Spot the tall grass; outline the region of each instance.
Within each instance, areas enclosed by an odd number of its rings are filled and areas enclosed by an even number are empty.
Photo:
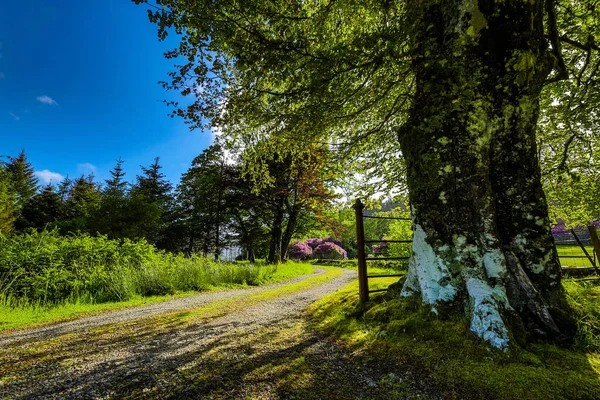
[[[93,237],[86,234],[61,236],[55,231],[38,233],[34,232],[22,234],[0,234],[0,305],[7,307],[39,306],[68,303],[95,303],[127,301],[140,296],[160,296],[177,292],[202,290],[217,286],[244,285],[257,285],[271,280],[278,269],[274,266],[225,263],[218,263],[203,257],[187,257],[156,251],[153,246],[144,241],[110,240],[103,236]]]

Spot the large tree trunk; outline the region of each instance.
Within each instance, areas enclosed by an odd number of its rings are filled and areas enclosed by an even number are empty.
[[[402,295],[420,294],[424,303],[431,305],[436,312],[449,309],[468,310],[472,331],[495,347],[506,349],[513,338],[530,339],[530,334],[552,339],[568,337],[572,332],[569,319],[565,317],[566,303],[561,283],[561,271],[551,234],[546,201],[541,185],[535,138],[540,92],[551,67],[544,38],[543,23],[544,3],[539,0],[527,1],[456,0],[452,1],[412,1],[409,14],[414,24],[413,66],[416,77],[416,93],[409,121],[398,134],[408,169],[408,182],[414,221],[413,253]]]

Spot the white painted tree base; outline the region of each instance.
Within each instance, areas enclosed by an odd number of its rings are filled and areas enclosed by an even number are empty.
[[[501,282],[501,278],[506,274],[506,266],[504,257],[498,249],[482,252],[475,245],[467,245],[464,237],[459,236],[455,239],[454,248],[445,245],[435,249],[427,242],[427,234],[417,223],[414,228],[412,251],[407,277],[401,295],[406,297],[420,293],[423,303],[432,306],[432,311],[437,313],[436,304],[449,303],[458,300],[459,287],[465,287],[468,294],[468,308],[472,314],[470,328],[472,332],[495,347],[504,350],[508,349],[509,342],[508,331],[501,315],[501,308],[509,309],[510,307],[504,287],[499,283],[493,287],[488,283],[487,278],[494,278]],[[448,261],[462,263],[460,272],[450,270]]]

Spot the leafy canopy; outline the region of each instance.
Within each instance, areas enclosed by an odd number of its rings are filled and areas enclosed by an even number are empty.
[[[414,32],[417,27],[411,25],[410,11],[417,8],[410,2],[355,0],[342,1],[318,0],[242,0],[192,1],[160,0],[155,4],[142,0],[133,0],[137,3],[147,3],[150,20],[158,25],[159,39],[176,32],[180,38],[180,45],[165,55],[179,63],[162,85],[192,98],[192,103],[184,106],[172,101],[173,114],[184,117],[191,127],[201,127],[206,123],[220,130],[232,141],[250,142],[275,135],[285,149],[292,152],[302,148],[306,143],[323,143],[336,149],[337,161],[353,162],[353,171],[362,173],[375,190],[403,186],[404,167],[396,137],[411,105],[414,78],[411,69]],[[555,65],[543,95],[538,141],[542,166],[549,183],[563,177],[568,185],[571,178],[584,175],[598,177],[598,106],[600,102],[600,0],[546,0],[545,36],[548,44],[548,52],[554,55]]]

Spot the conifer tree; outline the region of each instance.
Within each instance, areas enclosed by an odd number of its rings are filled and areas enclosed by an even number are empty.
[[[165,232],[173,215],[171,211],[173,201],[171,193],[172,189],[171,183],[167,181],[164,174],[159,171],[163,168],[159,163],[159,157],[156,157],[153,163],[148,167],[141,166],[142,174],[136,177],[136,183],[129,194],[128,201],[128,206],[130,210],[128,214],[133,219],[129,225],[131,229],[129,233],[135,237],[143,237],[160,248],[164,245]]]
[[[110,172],[111,178],[106,180],[104,188],[102,192],[101,203],[97,213],[94,215],[92,224],[95,230],[112,238],[121,238],[130,236],[125,232],[130,229],[129,224],[129,208],[127,204],[127,192],[129,184],[124,180],[125,172],[123,168],[123,160],[120,158],[116,160],[116,165]]]
[[[21,211],[21,214],[17,220],[16,224],[16,228],[20,230],[28,228],[34,228],[38,230],[42,230],[57,221],[60,216],[62,206],[60,196],[56,191],[53,185],[49,184],[43,188],[41,192],[35,195],[25,203]]]
[[[212,145],[193,160],[192,166],[182,177],[181,182],[177,189],[178,201],[182,215],[180,222],[185,228],[188,242],[186,246],[188,252],[201,251],[204,255],[213,252],[217,260],[222,246],[223,228],[227,215],[224,209],[224,189],[223,179],[227,167],[224,162],[222,148],[218,145]]]
[[[153,163],[148,167],[140,166],[142,170],[143,174],[136,177],[137,180],[135,190],[154,202],[155,201],[165,203],[171,198],[170,193],[172,190],[172,184],[165,179],[165,175],[159,171],[163,168],[159,163],[159,157],[156,157]]]
[[[94,176],[90,174],[87,176],[82,176],[74,180],[71,186],[68,197],[64,205],[64,218],[60,224],[62,230],[67,232],[86,231],[93,231],[91,218],[95,215],[100,206],[101,197],[101,193],[97,185],[94,181]]]
[[[67,176],[60,182],[58,186],[57,193],[59,194],[60,198],[63,203],[66,202],[73,184],[73,180],[72,180]]]
[[[24,150],[23,149],[17,157],[7,156],[8,161],[4,162],[5,167],[11,178],[13,187],[17,195],[16,200],[17,208],[23,207],[24,203],[34,196],[38,188],[38,180],[34,174],[34,170],[27,158]]]
[[[113,195],[123,196],[127,189],[128,183],[125,181],[123,179],[126,174],[123,169],[123,165],[124,161],[120,158],[116,160],[116,166],[110,171],[111,179],[105,180],[105,193]]]

